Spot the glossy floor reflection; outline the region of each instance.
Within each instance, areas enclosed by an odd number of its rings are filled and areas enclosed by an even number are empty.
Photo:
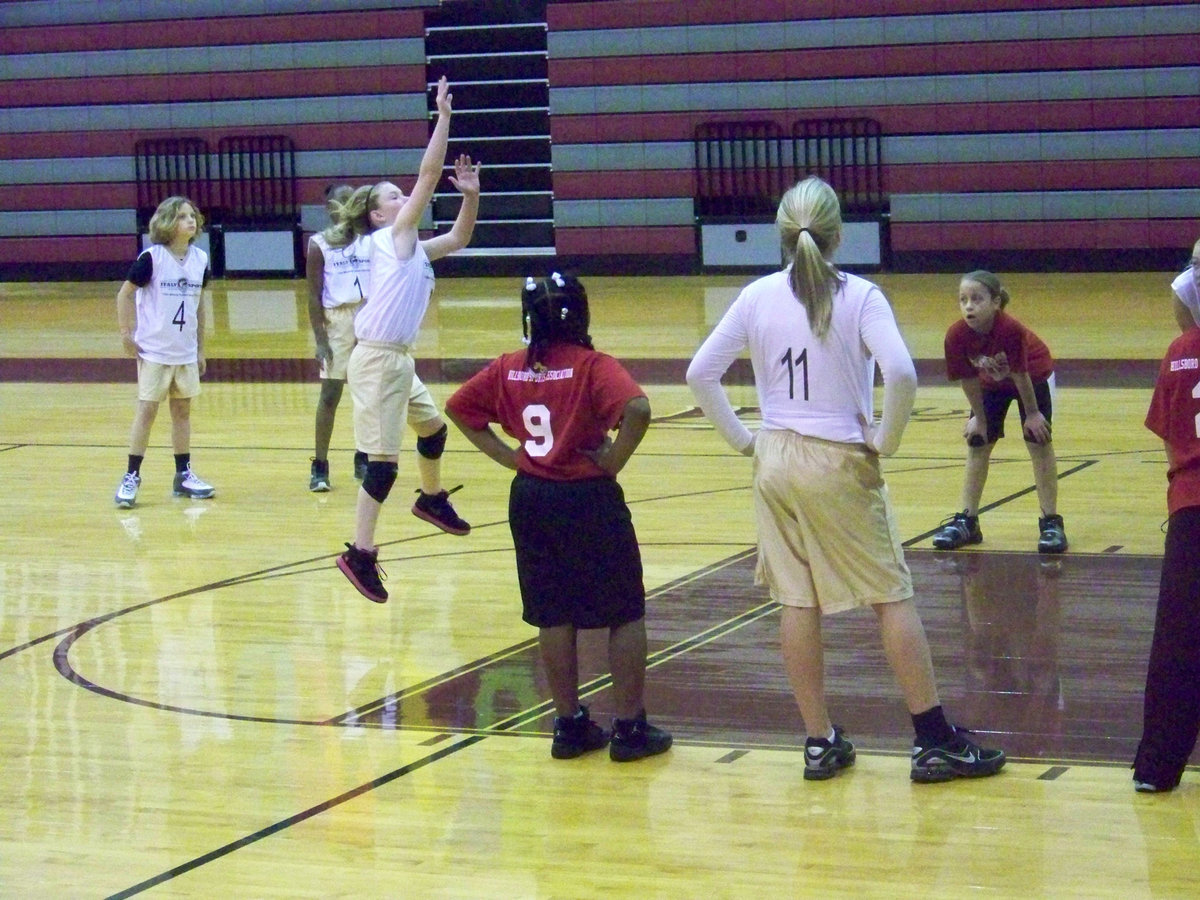
[[[1157,593],[1158,565],[1153,559],[1094,556],[1040,557],[1036,554],[910,551],[908,555],[946,709],[954,720],[1018,759],[1128,763],[1140,738],[1142,692]],[[658,719],[688,740],[739,747],[795,748],[803,729],[778,658],[778,610],[753,584],[753,555],[743,555],[726,566],[653,594],[648,615],[652,660],[649,699]],[[493,662],[382,697],[336,720],[340,725],[391,728],[410,726],[449,730],[511,728],[511,716],[532,711],[548,693],[532,642]],[[874,617],[867,611],[826,620],[828,696],[834,716],[864,751],[904,752],[912,731],[881,649]],[[611,715],[603,633],[592,632],[581,638],[592,709],[601,717]],[[549,714],[526,721],[522,729],[543,733],[550,728]]]

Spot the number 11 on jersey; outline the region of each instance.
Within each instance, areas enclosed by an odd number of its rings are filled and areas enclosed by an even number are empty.
[[[793,351],[791,346],[780,360],[780,364],[787,366],[789,383],[789,399],[795,399],[795,378],[797,369],[801,369],[803,394],[802,400],[808,401],[809,395],[807,349],[802,350],[798,356],[793,357]]]

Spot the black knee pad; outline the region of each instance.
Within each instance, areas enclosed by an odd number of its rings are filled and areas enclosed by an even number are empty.
[[[418,453],[425,458],[433,460],[439,459],[444,452],[449,428],[444,424],[438,431],[427,437],[418,436],[416,443]]]
[[[389,494],[396,480],[398,471],[398,464],[394,462],[378,461],[372,461],[367,462],[367,472],[362,484],[363,489],[375,500],[380,503],[384,502]]]

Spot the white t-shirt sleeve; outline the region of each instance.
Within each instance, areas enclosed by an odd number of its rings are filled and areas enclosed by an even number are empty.
[[[739,315],[739,304],[735,302],[698,350],[687,370],[686,380],[701,410],[731,447],[741,453],[750,445],[754,436],[738,418],[720,382],[723,375],[748,345],[748,336]]]
[[[880,291],[873,290],[863,308],[861,330],[863,342],[880,367],[884,385],[882,417],[874,442],[880,455],[891,455],[898,449],[915,401],[917,385],[915,366],[898,328],[891,308]]]

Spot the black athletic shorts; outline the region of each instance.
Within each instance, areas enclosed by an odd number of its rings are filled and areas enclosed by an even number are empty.
[[[644,618],[645,596],[639,546],[622,490],[614,478],[601,478],[578,481],[553,481],[518,472],[510,487],[509,520],[515,546],[517,569],[523,604],[523,621],[540,628],[571,624],[579,628],[615,627]]]
[[[1026,411],[1014,388],[1010,390],[991,390],[984,388],[982,397],[987,423],[987,443],[991,444],[1004,436],[1004,422],[1013,399],[1017,401],[1021,424],[1026,420]],[[1048,425],[1052,423],[1052,396],[1048,380],[1032,383],[1039,412],[1044,416]]]

